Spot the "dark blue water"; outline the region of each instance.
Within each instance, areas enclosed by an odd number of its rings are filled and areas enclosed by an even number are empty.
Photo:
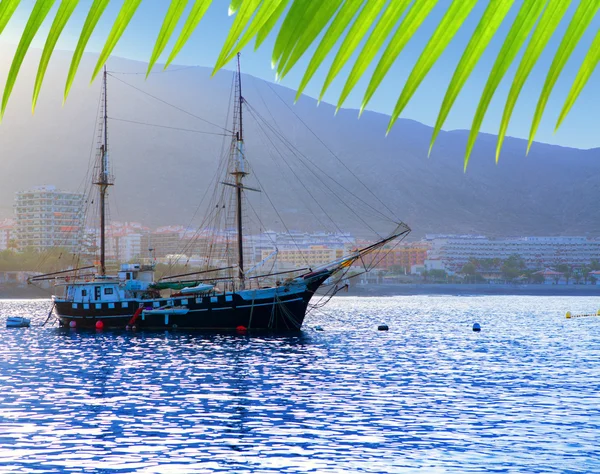
[[[308,316],[303,335],[283,337],[178,333],[86,332],[53,328],[4,329],[5,315],[29,315],[41,324],[50,306],[48,301],[0,301],[0,472],[20,473],[77,472],[194,472],[335,473],[600,472],[600,317],[565,320],[565,311],[592,313],[600,307],[600,298],[528,297],[422,297],[336,298],[321,311]],[[390,326],[389,333],[375,330],[382,321]],[[470,330],[475,320],[483,326],[480,334]]]

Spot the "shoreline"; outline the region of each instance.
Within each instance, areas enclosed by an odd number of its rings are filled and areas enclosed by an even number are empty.
[[[443,295],[458,296],[491,296],[506,295],[555,296],[600,296],[600,285],[556,285],[534,284],[517,285],[463,284],[448,284],[420,283],[418,284],[388,284],[357,286],[350,287],[349,292],[341,291],[335,295],[343,297],[350,296],[368,297],[389,296]],[[51,295],[47,290],[45,291],[36,287],[6,286],[0,286],[0,299],[50,299]]]
[[[555,296],[600,296],[600,285],[563,285],[529,284],[518,285],[502,284],[495,285],[491,284],[450,284],[421,283],[417,284],[388,284],[357,286],[351,287],[348,292],[339,291],[338,296],[404,296],[427,295],[447,295],[466,296],[470,295],[485,296],[506,295]]]

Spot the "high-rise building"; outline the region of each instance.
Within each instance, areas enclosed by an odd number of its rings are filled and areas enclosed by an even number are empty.
[[[64,248],[71,252],[78,252],[83,237],[84,225],[84,194],[58,190],[53,186],[48,185],[36,187],[30,190],[17,192],[15,198],[15,216],[17,224],[17,240],[20,249],[30,247],[41,251],[53,248]]]

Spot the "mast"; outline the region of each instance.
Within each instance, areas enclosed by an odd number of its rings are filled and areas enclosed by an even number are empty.
[[[235,147],[236,157],[234,170],[231,174],[235,177],[236,197],[237,244],[238,250],[238,265],[240,285],[241,290],[245,288],[244,274],[243,237],[243,225],[242,220],[243,216],[242,201],[242,178],[247,175],[244,165],[243,138],[243,132],[242,111],[243,99],[241,85],[241,77],[240,54],[238,51],[237,58],[237,91],[236,100],[238,108],[239,124],[234,124],[234,128],[239,126],[235,136]]]
[[[108,155],[108,149],[107,144],[108,136],[107,128],[108,124],[107,105],[107,73],[106,66],[104,66],[103,77],[103,136],[102,143],[100,147],[100,167],[98,180],[95,184],[99,186],[100,196],[100,200],[99,204],[100,208],[100,276],[106,276],[106,264],[105,260],[106,248],[106,198],[108,187],[112,184],[109,178]]]

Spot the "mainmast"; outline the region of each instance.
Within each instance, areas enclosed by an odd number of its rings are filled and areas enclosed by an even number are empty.
[[[240,52],[237,55],[237,66],[236,99],[238,110],[238,114],[239,124],[234,122],[234,131],[237,128],[235,136],[235,157],[234,170],[230,173],[235,177],[236,197],[237,244],[238,248],[238,263],[240,286],[241,290],[245,287],[244,276],[243,236],[243,230],[242,219],[243,215],[242,202],[242,180],[248,174],[245,170],[244,158],[242,110],[243,100],[241,84]]]
[[[107,75],[106,66],[104,66],[103,77],[103,134],[102,143],[100,147],[100,166],[98,180],[95,184],[99,186],[100,196],[100,275],[105,277],[106,273],[105,253],[106,255],[106,199],[108,186],[112,185],[109,175],[108,156],[108,148],[107,144],[108,136],[107,125],[108,127],[107,102]]]

